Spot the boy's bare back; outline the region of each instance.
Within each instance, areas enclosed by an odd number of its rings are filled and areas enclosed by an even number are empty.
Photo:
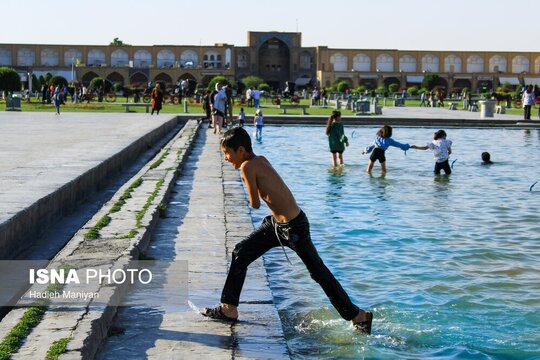
[[[247,189],[250,203],[255,208],[260,208],[260,203],[259,196],[266,202],[278,222],[288,222],[296,217],[301,212],[290,190],[282,179],[267,159],[263,156],[257,156],[253,153],[253,157],[243,162],[240,168],[242,177]]]

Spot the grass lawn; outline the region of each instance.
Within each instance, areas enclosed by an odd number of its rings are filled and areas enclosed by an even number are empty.
[[[101,103],[96,102],[73,104],[69,102],[61,107],[61,112],[116,112],[121,113],[125,112],[125,108],[119,104],[125,102],[125,98],[119,97],[116,102],[110,103],[105,102]],[[54,112],[54,104],[43,104],[34,100],[30,103],[23,101],[21,107],[22,111],[29,112]],[[264,115],[277,115],[282,114],[282,110],[271,103],[271,99],[261,99],[261,107]],[[164,104],[161,112],[171,114],[184,114],[184,104]],[[329,116],[334,108],[332,107],[311,107],[306,110],[309,115]],[[188,104],[188,113],[196,116],[203,115],[202,105],[197,103]],[[233,113],[234,117],[239,113],[240,107],[244,107],[247,116],[253,116],[256,109],[236,104],[235,103]],[[523,108],[507,108],[505,113],[515,115],[523,115]],[[405,107],[418,107],[421,100],[406,100]],[[302,109],[288,109],[286,114],[295,115],[302,115]],[[147,110],[143,107],[130,108],[131,111],[144,113]],[[342,109],[341,111],[344,116],[349,116],[354,115],[353,111]],[[300,105],[310,105],[311,100],[302,99]],[[461,111],[462,102],[456,99],[458,111]],[[0,110],[5,109],[5,102],[0,100]],[[387,99],[387,106],[393,106],[393,99]],[[446,100],[445,105],[447,106],[450,101]],[[384,102],[380,100],[381,106]],[[537,110],[533,108],[533,113]],[[289,104],[287,101],[283,104]]]
[[[125,107],[119,104],[125,102],[125,98],[118,98],[116,102],[109,103],[105,102],[100,103],[96,102],[73,104],[69,102],[61,106],[61,112],[116,112],[121,113],[125,112]],[[22,101],[21,105],[21,110],[25,112],[54,112],[55,108],[53,104],[43,104],[34,100],[30,103]],[[264,115],[275,115],[283,113],[279,108],[271,103],[271,99],[266,100],[262,99],[260,104]],[[184,103],[181,104],[164,104],[161,113],[176,114],[184,114]],[[334,108],[330,107],[325,108],[319,107],[313,107],[306,110],[309,115],[314,115],[329,116]],[[203,114],[202,104],[197,103],[188,104],[188,113],[198,116]],[[233,115],[237,116],[240,110],[240,107],[244,107],[245,114],[249,116],[254,116],[256,109],[235,104],[233,108]],[[287,109],[287,114],[296,115],[302,115],[302,109]],[[146,107],[134,107],[130,111],[145,113]],[[354,113],[349,110],[341,109],[343,115],[353,115]],[[301,105],[309,105],[311,100],[301,100]],[[5,102],[0,100],[0,110],[5,110]],[[288,102],[283,104],[289,104]]]

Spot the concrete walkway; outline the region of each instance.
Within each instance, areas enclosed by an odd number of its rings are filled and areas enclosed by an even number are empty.
[[[235,244],[253,230],[245,195],[238,172],[231,168],[229,164],[222,164],[217,135],[203,130],[199,137],[170,198],[166,216],[157,226],[146,254],[160,261],[180,261],[185,260],[189,262],[189,300],[198,307],[211,306],[218,303],[230,259],[230,253]],[[250,266],[241,300],[239,324],[231,325],[204,318],[186,303],[168,309],[162,308],[127,307],[119,310],[113,327],[124,334],[109,337],[98,354],[97,359],[116,359],[120,358],[139,359],[171,359],[204,358],[210,359],[275,358],[288,358],[288,351],[282,332],[282,328],[267,281],[261,258]],[[156,294],[142,294],[135,290],[129,295],[133,298],[144,296],[160,296]],[[165,274],[173,277],[179,274]]]
[[[102,185],[114,173],[134,159],[176,126],[177,122],[175,116],[152,116],[144,114],[112,114],[68,113],[57,115],[50,113],[28,113],[0,112],[0,259],[9,259],[14,254],[24,249],[21,244],[30,245],[35,238],[58,218],[67,214],[90,193]]]

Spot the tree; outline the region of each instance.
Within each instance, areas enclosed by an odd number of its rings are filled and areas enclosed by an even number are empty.
[[[101,88],[103,89],[104,85],[104,80],[100,77],[94,77],[90,82],[88,89],[92,91]]]
[[[427,74],[424,78],[422,82],[422,87],[428,89],[428,90],[432,90],[435,86],[440,85],[440,79],[439,75],[435,74]]]
[[[335,87],[338,92],[341,93],[345,93],[348,88],[349,90],[349,83],[346,81],[339,81],[336,85]]]
[[[128,46],[130,45],[125,43],[117,37],[113,39],[113,41],[108,45],[111,46]]]
[[[367,87],[363,85],[360,85],[359,87],[355,89],[355,92],[359,94],[363,95],[367,89]]]
[[[248,76],[244,78],[243,77],[242,81],[245,85],[245,86],[249,88],[253,87],[254,88],[258,88],[260,84],[264,83],[264,81],[262,78],[255,76]]]
[[[10,92],[15,91],[19,91],[21,88],[21,81],[20,77],[17,72],[13,69],[8,67],[0,67],[0,91],[8,91]]]
[[[218,83],[218,82],[223,85],[230,85],[230,83],[228,79],[226,77],[222,76],[215,76],[210,82],[207,89],[209,90],[207,91],[213,91],[215,88],[216,83]]]
[[[35,91],[39,91],[42,85],[41,81],[39,80],[35,74],[32,74],[32,89]]]
[[[50,84],[51,84],[56,87],[56,86],[60,86],[62,88],[65,86],[69,85],[68,84],[67,80],[64,77],[56,75],[58,76],[53,76],[50,80]]]

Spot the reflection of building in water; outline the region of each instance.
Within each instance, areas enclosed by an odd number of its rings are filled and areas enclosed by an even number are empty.
[[[353,88],[362,85],[372,88],[395,83],[402,87],[419,86],[426,74],[432,73],[440,76],[440,84],[450,90],[457,90],[465,87],[475,90],[490,90],[504,83],[513,86],[528,84],[540,84],[540,52],[480,52],[458,51],[412,51],[392,49],[333,49],[326,46],[302,47],[301,33],[279,32],[248,32],[247,46],[237,46],[226,44],[216,44],[212,46],[164,45],[142,46],[130,45],[114,46],[25,44],[0,44],[0,66],[10,66],[16,68],[25,77],[29,69],[39,76],[48,72],[64,76],[67,80],[75,79],[88,84],[92,78],[99,76],[113,82],[135,85],[146,84],[149,80],[175,84],[180,79],[191,79],[206,85],[215,75],[222,75],[234,82],[248,75],[260,76],[274,88],[284,88],[286,81],[293,81],[300,87],[317,85],[328,86],[338,80],[347,81]]]

